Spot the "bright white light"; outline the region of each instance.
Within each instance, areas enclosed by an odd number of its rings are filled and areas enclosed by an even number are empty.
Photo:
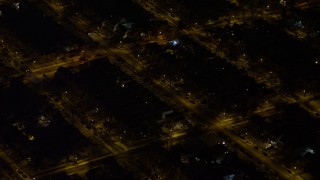
[[[173,41],[173,45],[175,46],[179,43],[177,41]]]
[[[307,147],[306,152],[312,153],[310,154],[315,154],[314,150],[310,148],[308,148]]]
[[[40,126],[45,127],[49,126],[50,122],[50,120],[48,120],[45,116],[41,115],[38,119],[38,122]]]
[[[294,26],[300,27],[304,28],[303,27],[301,19],[300,21],[296,21],[294,24]]]
[[[231,175],[224,176],[224,180],[234,180],[235,175],[233,174]]]
[[[315,151],[309,147],[308,146],[302,154],[302,156],[304,156],[308,153],[315,154]]]
[[[13,4],[17,11],[18,10],[20,9],[20,3],[18,1],[17,3],[13,3]]]
[[[283,6],[286,6],[287,5],[285,0],[280,0],[280,4]]]
[[[173,45],[171,46],[176,46],[180,44],[179,40],[173,40],[168,42],[170,43],[169,44]]]

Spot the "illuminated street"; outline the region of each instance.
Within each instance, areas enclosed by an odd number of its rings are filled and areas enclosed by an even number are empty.
[[[320,179],[320,147],[318,141],[320,137],[320,18],[320,0],[202,0],[198,1],[186,0],[111,0],[105,1],[89,0],[0,0],[0,100],[0,129],[0,179],[44,180],[85,179],[217,179],[234,180],[239,179],[262,180],[266,179],[311,180]]]

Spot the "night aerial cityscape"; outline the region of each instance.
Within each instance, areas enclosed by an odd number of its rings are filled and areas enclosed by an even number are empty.
[[[320,0],[0,0],[0,180],[161,180],[320,180]]]

